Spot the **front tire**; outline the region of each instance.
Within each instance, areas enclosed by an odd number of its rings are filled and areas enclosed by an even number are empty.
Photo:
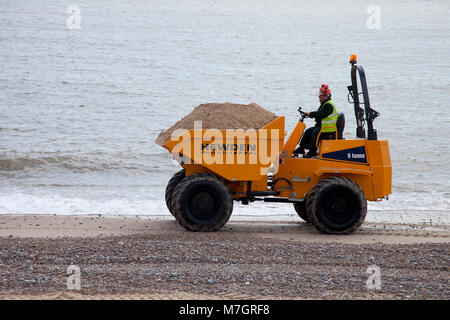
[[[173,193],[171,206],[175,216],[180,225],[190,231],[216,231],[223,227],[228,221],[231,215],[233,207],[233,200],[231,192],[227,185],[221,180],[215,176],[205,173],[200,173],[191,175],[183,179],[176,187]]]
[[[322,180],[314,186],[308,196],[307,207],[308,217],[315,228],[321,232],[329,234],[348,234],[357,230],[364,221],[367,213],[367,201],[363,192],[357,184],[348,178],[337,176],[328,178]]]

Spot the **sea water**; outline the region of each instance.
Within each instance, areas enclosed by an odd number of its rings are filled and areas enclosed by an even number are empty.
[[[450,1],[336,1],[258,0],[108,1],[104,0],[42,1],[0,1],[0,214],[92,214],[159,215],[171,217],[164,204],[164,190],[168,180],[180,168],[167,151],[154,143],[156,136],[199,104],[210,102],[257,103],[270,111],[286,117],[286,130],[290,133],[298,119],[297,107],[312,111],[318,108],[317,91],[322,82],[329,85],[338,110],[346,115],[345,139],[355,138],[356,127],[353,106],[347,102],[347,87],[350,83],[349,55],[355,53],[366,72],[372,107],[381,114],[374,122],[379,138],[389,141],[393,169],[392,192],[388,201],[369,203],[368,221],[421,222],[450,224],[450,173],[448,128],[450,123]],[[291,205],[259,203],[250,206],[236,205],[232,217],[254,216],[278,219],[283,215],[298,219]]]

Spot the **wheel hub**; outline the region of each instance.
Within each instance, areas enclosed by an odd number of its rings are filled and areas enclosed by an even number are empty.
[[[192,198],[190,204],[190,210],[193,215],[200,218],[206,218],[214,214],[216,207],[216,200],[214,196],[210,193],[206,191],[202,191],[195,194]]]
[[[347,197],[341,194],[334,194],[327,197],[326,201],[323,207],[325,216],[330,220],[336,223],[342,223],[352,218],[352,216],[354,213],[354,207],[351,200]]]

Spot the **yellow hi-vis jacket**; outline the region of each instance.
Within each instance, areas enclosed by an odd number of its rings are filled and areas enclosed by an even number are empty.
[[[321,122],[322,132],[336,132],[337,130],[337,126],[338,112],[336,107],[334,103],[330,98],[329,100],[324,103],[327,104],[331,104],[333,108],[333,112],[331,114],[326,117],[321,119]]]

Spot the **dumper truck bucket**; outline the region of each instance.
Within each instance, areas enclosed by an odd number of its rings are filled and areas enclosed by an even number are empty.
[[[227,129],[222,130],[216,129],[203,129],[194,127],[194,129],[175,132],[163,145],[186,170],[187,174],[198,172],[209,171],[229,181],[257,181],[267,175],[267,171],[274,160],[278,157],[283,146],[285,133],[285,119],[282,115],[266,125],[262,128],[257,130]]]

